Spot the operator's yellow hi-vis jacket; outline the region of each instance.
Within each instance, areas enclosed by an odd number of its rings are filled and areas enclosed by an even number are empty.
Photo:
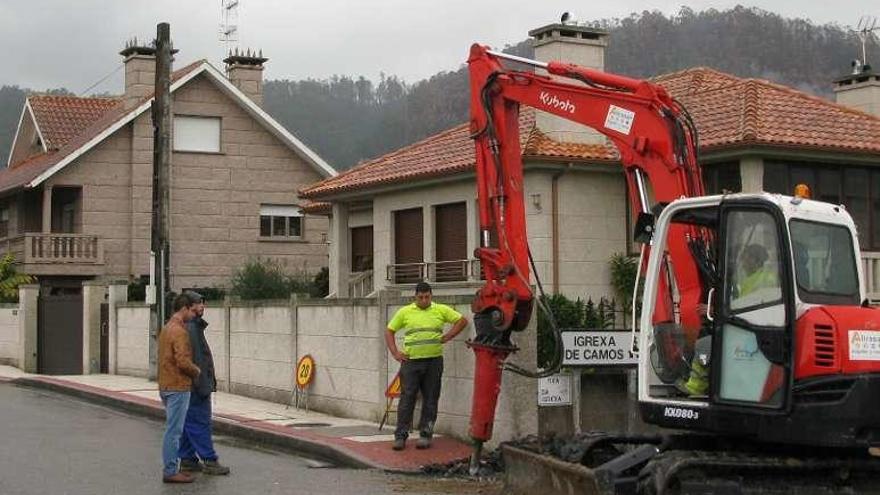
[[[433,302],[427,309],[420,309],[416,303],[412,303],[399,309],[388,324],[388,328],[395,333],[404,328],[406,332],[404,339],[404,354],[410,359],[424,359],[442,356],[442,337],[445,324],[451,324],[461,319],[462,315],[449,306]]]
[[[775,273],[761,268],[743,279],[739,285],[739,297],[745,296],[759,289],[763,288],[778,287],[779,283]]]

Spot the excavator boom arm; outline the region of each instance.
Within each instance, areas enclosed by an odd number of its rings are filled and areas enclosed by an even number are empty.
[[[481,243],[475,254],[480,259],[485,279],[472,304],[477,336],[470,344],[477,355],[470,435],[478,444],[490,438],[503,361],[515,347],[510,339],[511,332],[524,329],[530,320],[534,302],[526,224],[519,106],[524,105],[588,126],[604,135],[617,149],[624,168],[631,210],[650,237],[650,194],[657,203],[665,204],[679,198],[704,195],[696,154],[696,131],[685,110],[660,85],[559,62],[541,63],[497,53],[475,43],[468,59],[471,90],[471,134],[475,142],[477,187]],[[688,245],[692,233],[684,226],[677,226],[668,250],[681,303],[681,325],[695,338],[701,324],[696,311],[702,289],[698,271]],[[654,314],[655,321],[672,321],[676,316],[666,283],[659,290],[658,304]],[[508,69],[502,64],[503,58],[538,66],[550,75]]]

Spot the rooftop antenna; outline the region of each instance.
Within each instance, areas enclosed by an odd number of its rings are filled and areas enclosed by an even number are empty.
[[[224,56],[229,53],[233,45],[238,42],[238,8],[240,4],[240,0],[221,0],[221,9],[220,36],[219,40],[224,43],[224,48],[225,52]]]
[[[880,26],[878,26],[878,18],[873,16],[862,16],[858,24],[857,33],[862,45],[862,52],[861,67],[854,67],[854,71],[861,71],[864,67],[869,65],[867,58],[867,50],[866,48],[869,41],[876,41],[875,31],[880,30]]]

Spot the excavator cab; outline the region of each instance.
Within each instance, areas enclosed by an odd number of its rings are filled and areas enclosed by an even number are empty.
[[[641,414],[647,422],[670,427],[755,435],[788,443],[815,443],[816,438],[807,438],[790,419],[800,404],[794,394],[804,373],[804,359],[821,359],[823,349],[798,321],[808,310],[821,306],[858,307],[864,298],[855,227],[851,218],[842,207],[795,197],[767,194],[738,194],[677,200],[666,206],[657,219],[646,275],[641,324],[639,383]],[[667,247],[685,235],[700,279],[699,305],[682,301],[681,281],[676,280]],[[829,370],[827,379],[835,380],[837,370]],[[842,430],[860,427],[841,423]],[[835,421],[830,409],[827,421]]]

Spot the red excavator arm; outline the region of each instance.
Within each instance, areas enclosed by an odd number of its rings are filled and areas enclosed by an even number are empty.
[[[687,113],[663,88],[650,82],[619,76],[560,62],[541,63],[490,51],[487,47],[473,44],[468,62],[471,88],[471,129],[476,149],[476,169],[481,235],[481,246],[475,254],[481,261],[486,281],[473,302],[477,337],[471,344],[477,356],[471,435],[478,443],[490,439],[503,361],[515,347],[509,339],[510,332],[524,329],[530,318],[534,302],[531,285],[524,203],[523,169],[519,130],[519,108],[521,104],[588,126],[605,135],[618,149],[625,172],[629,198],[638,229],[650,237],[649,186],[656,203],[664,204],[679,198],[703,195],[702,180],[696,157],[696,133]],[[674,226],[681,230],[670,235],[669,255],[681,303],[681,325],[694,339],[701,326],[697,309],[702,289],[697,267],[690,253],[688,226]],[[654,315],[654,321],[674,321],[668,287],[659,287],[660,303]],[[555,77],[505,68],[501,63],[502,58],[539,67]],[[490,247],[491,233],[497,234],[497,247]]]

